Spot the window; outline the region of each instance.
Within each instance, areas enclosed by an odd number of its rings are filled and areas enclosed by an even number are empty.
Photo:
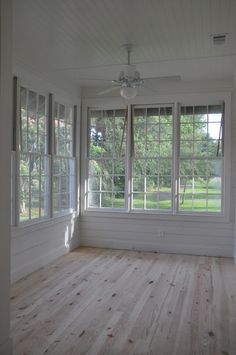
[[[142,210],[171,210],[172,206],[172,197],[171,193],[172,179],[172,150],[173,126],[172,107],[154,107],[142,108],[134,107],[133,111],[132,128],[133,157],[132,162],[132,208]]]
[[[206,212],[221,212],[223,156],[223,108],[220,104],[216,106],[182,106],[180,118],[180,149],[179,172],[180,180],[179,203],[179,211]]]
[[[126,137],[127,115],[127,111],[123,109],[124,110],[89,110],[89,135],[88,158],[88,208],[106,208],[125,209],[125,183],[126,161]]]
[[[222,214],[223,208],[224,140],[224,104],[204,105],[183,105],[176,104],[150,105],[131,105],[128,116],[128,109],[89,109],[88,132],[87,187],[87,208],[94,210],[111,210],[116,209],[137,212],[150,212],[176,214]]]
[[[20,88],[20,123],[19,127],[20,131],[19,144],[19,172],[20,194],[20,208],[19,215],[20,221],[25,221],[47,216],[49,213],[49,202],[48,198],[49,186],[49,157],[47,154],[47,142],[48,138],[47,125],[46,102],[45,96],[38,94],[23,87]]]
[[[54,140],[55,146],[54,148],[55,154],[53,158],[53,213],[59,213],[72,210],[75,208],[75,203],[76,189],[75,184],[76,182],[74,148],[74,107],[61,104],[62,103],[55,102],[54,113]]]
[[[29,224],[38,220],[51,218],[55,215],[68,214],[76,209],[76,168],[75,145],[76,106],[65,105],[60,103],[54,103],[53,94],[48,95],[44,95],[20,85],[19,79],[14,77],[14,113],[11,166],[11,191],[12,225],[18,226],[20,222]]]

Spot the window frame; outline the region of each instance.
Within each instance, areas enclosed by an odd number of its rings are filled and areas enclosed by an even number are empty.
[[[51,93],[38,85],[34,86],[18,77],[16,75],[13,79],[14,98],[13,105],[13,124],[12,147],[12,190],[11,225],[12,228],[25,227],[52,220],[55,218],[68,216],[72,214],[77,214],[79,210],[78,194],[77,187],[78,171],[77,158],[80,148],[78,143],[79,141],[78,133],[80,133],[77,117],[78,107],[75,101],[64,99],[58,96],[58,101],[66,102],[66,105],[73,107],[73,127],[72,131],[73,141],[73,151],[72,157],[68,158],[74,160],[74,183],[75,191],[72,192],[73,196],[73,209],[65,210],[61,213],[53,214],[52,208],[53,204],[52,185],[53,173],[52,168],[52,164],[54,153],[53,149],[54,143],[53,116],[53,109],[52,105],[54,97]],[[27,154],[27,152],[20,151],[20,131],[21,117],[20,92],[22,86],[28,91],[34,91],[38,96],[41,95],[45,97],[46,117],[46,127],[47,131],[46,138],[46,150],[44,154],[37,152],[32,152],[32,154],[39,154],[42,160],[45,156],[49,160],[48,181],[48,186],[49,192],[47,196],[47,215],[20,221],[20,153]]]
[[[51,190],[50,188],[51,196],[51,218],[55,218],[67,215],[78,211],[77,198],[78,198],[77,181],[77,168],[78,170],[76,153],[77,147],[76,133],[77,123],[77,105],[75,105],[70,101],[64,99],[56,95],[50,94],[49,100],[50,114],[50,118],[49,122],[50,128],[50,135],[51,141],[49,142],[51,158]],[[54,199],[53,182],[54,175],[53,168],[53,164],[55,159],[64,159],[69,163],[72,159],[74,162],[74,189],[69,191],[69,203],[73,202],[73,206],[66,209],[54,212],[54,207],[53,203]],[[71,156],[67,155],[57,155],[55,141],[55,104],[60,105],[64,105],[65,108],[70,107],[72,108],[72,149]],[[70,183],[71,184],[71,176],[70,174],[66,176],[69,177]]]
[[[12,201],[13,205],[12,212],[12,225],[17,227],[20,226],[25,226],[41,222],[46,221],[51,218],[50,213],[51,200],[49,195],[46,197],[47,213],[45,216],[41,216],[32,219],[31,217],[25,220],[20,220],[20,176],[20,158],[21,154],[25,154],[29,156],[33,154],[40,156],[40,161],[42,157],[44,157],[49,159],[48,185],[50,186],[50,160],[51,158],[49,154],[49,141],[50,137],[48,128],[49,126],[49,115],[48,104],[49,106],[48,94],[42,90],[35,88],[28,84],[23,82],[19,77],[14,77],[14,107],[13,111],[14,115],[13,134],[12,147],[12,153],[14,157],[14,169],[13,174],[14,174],[12,187],[15,195]],[[26,89],[26,92],[32,91],[39,97],[40,95],[45,97],[45,111],[46,123],[45,121],[46,128],[45,145],[46,145],[44,154],[40,152],[34,151],[35,152],[23,151],[21,149],[21,105],[21,89],[22,87]],[[37,135],[37,142],[38,140],[38,133]],[[31,199],[29,197],[29,202]]]
[[[224,198],[224,190],[225,168],[224,164],[225,162],[225,154],[223,153],[225,144],[225,105],[224,100],[220,102],[216,102],[212,104],[204,104],[207,108],[207,116],[209,115],[208,111],[208,107],[214,105],[218,105],[222,107],[222,116],[223,120],[221,144],[222,154],[220,158],[214,157],[214,158],[208,155],[206,157],[202,157],[194,155],[194,152],[191,156],[185,155],[187,156],[181,155],[180,151],[181,145],[181,135],[180,131],[181,127],[181,123],[180,118],[181,114],[180,112],[182,107],[188,106],[193,107],[193,113],[195,107],[202,105],[200,104],[186,104],[188,105],[179,104],[179,111],[177,119],[178,121],[178,175],[177,198],[177,213],[186,215],[191,214],[191,215],[208,216],[224,216],[224,204],[223,206]],[[217,212],[206,211],[202,211],[198,212],[185,210],[185,211],[180,209],[180,199],[181,195],[180,190],[180,177],[181,179],[180,170],[180,164],[181,160],[186,161],[191,160],[192,162],[201,160],[204,161],[208,160],[211,161],[220,161],[222,164],[221,187],[220,199],[221,201],[221,211]],[[208,126],[209,122],[207,118],[207,133],[208,131]],[[194,143],[196,140],[189,140]],[[208,205],[208,198],[207,196],[206,201]]]
[[[205,93],[200,93],[179,94],[165,95],[159,95],[147,97],[137,97],[128,103],[128,107],[129,113],[128,118],[127,149],[130,153],[130,115],[133,105],[139,105],[141,106],[167,104],[173,103],[174,107],[173,116],[178,116],[181,105],[191,105],[195,106],[200,105],[211,105],[225,103],[224,122],[224,141],[228,143],[224,147],[224,156],[222,168],[222,212],[217,213],[215,212],[183,212],[177,210],[177,202],[178,194],[173,194],[174,207],[172,213],[163,213],[163,211],[137,211],[130,209],[130,173],[130,160],[129,153],[127,164],[128,172],[127,177],[128,183],[126,186],[128,198],[127,199],[127,209],[124,211],[115,211],[110,209],[105,211],[99,209],[87,210],[85,202],[81,206],[81,214],[85,216],[102,216],[106,217],[108,215],[119,218],[137,218],[141,215],[145,218],[151,218],[163,220],[171,218],[171,220],[204,221],[228,222],[231,217],[230,213],[231,181],[231,161],[230,157],[231,145],[231,136],[230,132],[231,122],[231,113],[230,109],[231,105],[231,92],[219,92]],[[87,134],[88,130],[88,109],[120,109],[125,107],[126,102],[119,98],[105,98],[101,99],[89,98],[83,101],[82,112],[82,181],[82,189],[81,191],[82,199],[86,200],[87,184],[87,173],[86,156],[88,140]],[[173,173],[173,187],[177,192],[178,188],[177,177],[178,177],[179,133],[179,129],[176,117],[174,120],[174,133],[173,140],[177,143],[173,145],[174,152],[173,157],[174,163],[172,171]]]
[[[175,208],[175,204],[173,194],[174,196],[173,182],[175,177],[174,168],[174,161],[176,145],[175,137],[174,133],[175,121],[176,118],[175,113],[175,105],[172,101],[172,103],[168,103],[152,104],[144,105],[140,104],[136,105],[135,104],[131,106],[132,113],[132,117],[130,117],[130,122],[134,114],[134,110],[137,108],[142,108],[146,110],[149,108],[171,108],[172,112],[171,117],[172,115],[172,139],[171,143],[172,147],[172,151],[170,159],[171,163],[171,185],[170,183],[171,189],[171,208],[166,210],[164,209],[144,209],[132,208],[132,198],[133,192],[132,183],[133,177],[132,170],[133,162],[135,158],[134,152],[130,151],[130,158],[128,157],[130,161],[130,210],[127,212],[136,213],[142,213],[146,214],[148,213],[165,214],[172,215]],[[132,141],[134,138],[134,132],[132,138],[130,135],[129,139]],[[150,157],[145,158],[150,160]],[[144,196],[146,193],[144,191]],[[132,131],[131,134],[132,136]]]
[[[85,181],[86,187],[84,198],[85,202],[85,209],[89,211],[118,212],[126,212],[128,207],[128,199],[127,197],[129,193],[129,189],[128,186],[129,182],[128,178],[129,174],[128,165],[128,146],[129,142],[128,134],[126,136],[126,143],[125,160],[124,158],[125,164],[125,179],[124,200],[125,198],[124,204],[124,208],[116,208],[102,207],[98,208],[90,207],[88,205],[88,196],[89,188],[88,190],[89,169],[89,165],[88,163],[90,159],[89,153],[90,131],[90,114],[89,114],[91,110],[95,111],[96,110],[100,111],[99,110],[103,111],[112,110],[116,111],[117,110],[122,110],[126,111],[127,107],[121,107],[119,106],[111,108],[112,107],[104,107],[102,108],[98,106],[99,107],[88,107],[87,109],[87,113],[86,136],[86,150],[85,155],[86,153],[85,163],[84,167],[85,167],[84,173],[85,180],[81,181]],[[129,107],[128,110],[126,129],[128,133],[129,120]]]

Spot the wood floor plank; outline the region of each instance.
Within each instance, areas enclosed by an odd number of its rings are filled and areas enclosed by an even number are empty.
[[[129,251],[87,248],[80,248],[42,268],[14,284],[12,288],[12,309],[11,313],[12,335],[14,346],[14,355],[38,355],[42,354],[57,355],[111,355],[115,354],[132,355],[236,355],[236,270],[232,259]]]

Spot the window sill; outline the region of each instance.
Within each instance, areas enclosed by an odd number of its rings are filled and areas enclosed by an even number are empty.
[[[25,234],[26,232],[29,233],[37,230],[44,229],[65,221],[70,220],[77,217],[78,216],[77,212],[68,212],[70,213],[59,214],[52,217],[54,218],[43,218],[28,222],[23,222],[17,226],[11,226],[11,231],[12,237]]]

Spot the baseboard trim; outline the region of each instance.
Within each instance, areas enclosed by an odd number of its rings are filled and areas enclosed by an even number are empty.
[[[0,355],[12,355],[12,339],[10,338],[8,338],[4,343],[0,344]]]
[[[215,245],[211,246],[207,245],[201,246],[195,245],[191,245],[159,243],[135,241],[123,240],[109,240],[101,238],[82,238],[80,244],[81,246],[96,247],[115,249],[133,250],[140,251],[167,253],[180,254],[207,256],[226,257],[233,257],[232,248],[228,247],[216,246]]]

